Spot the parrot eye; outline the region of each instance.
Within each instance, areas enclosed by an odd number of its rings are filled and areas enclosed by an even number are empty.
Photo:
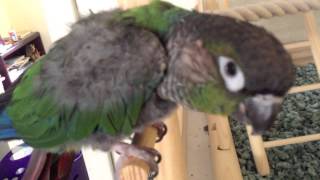
[[[225,67],[227,69],[225,70],[229,76],[235,76],[237,72],[236,65],[232,62],[231,61],[227,63]]]
[[[222,77],[228,90],[232,92],[237,92],[244,88],[245,84],[245,80],[244,75],[241,69],[240,68],[231,58],[223,56],[219,56],[218,59],[219,69]]]

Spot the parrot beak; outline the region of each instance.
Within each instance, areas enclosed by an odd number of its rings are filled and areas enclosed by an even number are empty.
[[[274,96],[269,94],[265,95],[263,95],[259,94],[252,97],[246,98],[243,102],[239,104],[237,111],[232,114],[231,116],[238,121],[248,123],[252,125],[254,134],[262,134],[263,132],[271,127],[277,115],[281,109],[281,105],[283,100],[281,97]]]

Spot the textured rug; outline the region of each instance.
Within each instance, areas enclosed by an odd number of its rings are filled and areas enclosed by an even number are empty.
[[[257,173],[251,151],[247,135],[244,126],[235,121],[231,121],[234,140],[241,167],[244,180],[267,179],[274,179],[278,180],[283,179],[292,180],[296,179],[313,180],[320,180],[320,141],[306,143],[294,145],[290,145],[268,149],[267,153],[271,170],[271,174],[266,177],[262,177]],[[272,129],[264,134],[263,137],[264,141],[267,141],[286,138],[317,133],[320,133],[320,90],[316,90],[303,93],[288,95],[285,99],[282,112],[278,115],[278,119]],[[312,63],[302,67],[298,67],[296,71],[297,75],[295,84],[300,85],[313,83],[319,81],[315,67]]]

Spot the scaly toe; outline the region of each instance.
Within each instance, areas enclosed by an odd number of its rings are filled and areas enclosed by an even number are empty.
[[[142,149],[149,153],[150,155],[154,157],[155,158],[153,158],[156,163],[159,164],[161,162],[162,158],[161,154],[156,150],[152,148],[144,147],[140,148]]]
[[[154,177],[157,176],[158,172],[158,164],[161,160],[161,156],[159,152],[153,148],[143,147],[138,146],[124,143],[117,143],[117,144],[113,146],[113,150],[120,154],[120,157],[116,165],[116,176],[120,178],[120,176],[119,172],[129,159],[133,157],[142,160],[149,165],[149,179]]]

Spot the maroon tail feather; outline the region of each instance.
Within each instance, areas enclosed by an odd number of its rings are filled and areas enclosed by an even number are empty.
[[[23,180],[68,180],[71,172],[72,164],[73,166],[73,161],[75,157],[75,153],[73,152],[64,153],[59,155],[57,154],[46,153],[46,152],[38,150],[34,150],[33,152],[26,171],[24,175]]]

